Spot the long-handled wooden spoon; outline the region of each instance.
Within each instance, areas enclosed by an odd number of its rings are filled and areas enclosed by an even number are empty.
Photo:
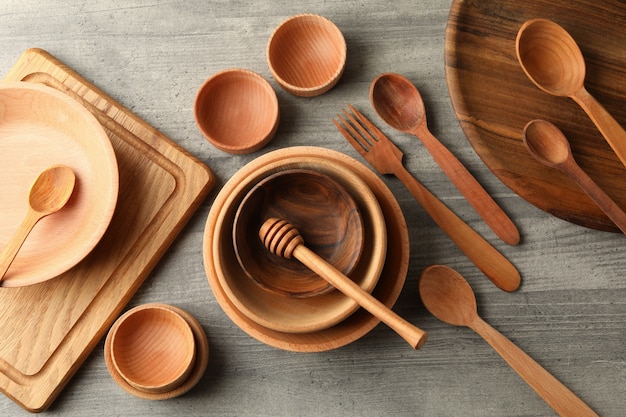
[[[576,162],[566,137],[554,124],[544,120],[532,120],[525,127],[523,133],[523,141],[532,156],[545,165],[559,170],[569,175],[581,188],[604,212],[622,232],[626,233],[626,214],[585,172]]]
[[[27,213],[25,218],[15,233],[0,254],[0,281],[2,281],[6,273],[29,234],[38,221],[45,217],[58,211],[66,204],[74,190],[75,180],[75,175],[72,169],[68,167],[60,165],[55,165],[42,172],[36,179],[32,185],[29,192],[29,204]]]
[[[519,30],[516,39],[516,51],[519,63],[530,80],[540,89],[550,94],[557,96],[570,97],[583,109],[595,124],[622,163],[626,166],[626,132],[610,114],[584,87],[586,68],[583,55],[575,41],[567,31],[555,22],[545,19],[533,19],[524,23]]]
[[[293,257],[325,279],[338,290],[355,301],[361,306],[390,327],[406,340],[414,349],[421,347],[427,339],[427,334],[398,315],[370,294],[366,292],[354,282],[305,246],[304,241],[298,230],[287,221],[274,218],[270,218],[264,222],[259,231],[259,236],[268,250],[275,254],[289,259]]]
[[[512,245],[519,244],[520,236],[518,229],[512,221],[467,169],[429,130],[427,126],[424,103],[418,90],[408,79],[401,75],[392,73],[384,73],[375,78],[371,84],[370,91],[370,100],[377,113],[387,123],[398,130],[417,136],[443,171],[490,228],[505,242]]]
[[[434,265],[423,271],[419,281],[419,292],[425,307],[439,319],[447,323],[458,326],[466,326],[474,330],[488,342],[502,357],[536,392],[550,406],[561,416],[598,416],[595,412],[570,390],[512,342],[488,324],[478,316],[475,296],[468,282],[454,270],[446,266],[440,265]]]

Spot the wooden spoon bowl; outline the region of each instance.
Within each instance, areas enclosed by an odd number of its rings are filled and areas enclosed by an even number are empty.
[[[343,73],[346,63],[347,49],[345,40],[340,30],[333,22],[322,16],[311,14],[303,14],[289,17],[275,29],[269,40],[267,50],[267,60],[272,75],[281,87],[294,95],[308,97],[320,95],[326,92],[336,85]]]
[[[171,391],[182,385],[187,379],[194,367],[196,356],[196,349],[194,335],[188,322],[174,310],[155,304],[146,304],[130,310],[120,317],[111,330],[111,359],[116,370],[128,384],[141,391],[151,393],[163,393]]]
[[[228,69],[215,74],[205,81],[197,93],[194,105],[194,116],[199,129],[210,143],[224,152],[235,154],[246,154],[259,150],[272,139],[278,127],[279,119],[279,106],[276,94],[269,82],[259,75],[251,71],[243,69]]]
[[[559,96],[569,96],[574,94],[583,87],[586,70],[585,62],[581,51],[572,36],[559,25],[549,19],[533,19],[524,23],[520,29],[516,41],[516,50],[519,62],[529,79],[545,92]]]
[[[233,232],[233,240],[236,254],[239,262],[246,274],[266,289],[291,297],[308,297],[326,293],[334,289],[330,284],[296,260],[283,258],[269,252],[257,237],[262,224],[267,218],[276,217],[288,219],[300,230],[311,249],[345,275],[349,275],[358,263],[362,252],[364,240],[363,223],[358,206],[346,188],[329,176],[318,171],[302,169],[294,169],[279,172],[268,177],[258,183],[243,199],[235,216]]]

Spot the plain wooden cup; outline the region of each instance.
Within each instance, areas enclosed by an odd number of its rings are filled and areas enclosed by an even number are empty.
[[[287,91],[297,96],[309,97],[323,94],[335,86],[341,77],[346,66],[347,49],[345,40],[340,30],[333,22],[322,16],[311,14],[300,14],[289,18],[280,24],[274,31],[270,37],[267,48],[267,62],[272,75],[278,84]]]
[[[133,308],[121,316],[111,330],[111,359],[116,370],[129,385],[141,391],[149,393],[163,393],[171,391],[182,385],[187,379],[194,367],[196,356],[196,349],[194,335],[188,322],[174,310],[157,304],[147,304]]]
[[[194,106],[194,115],[197,126],[209,142],[217,148],[225,152],[235,154],[245,154],[255,152],[267,144],[274,136],[278,127],[280,116],[278,101],[275,91],[267,80],[260,75],[249,70],[236,68],[221,71],[208,78],[201,87],[196,96]]]

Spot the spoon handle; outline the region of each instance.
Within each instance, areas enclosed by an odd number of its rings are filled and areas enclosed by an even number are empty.
[[[594,201],[622,232],[626,234],[626,214],[595,182],[580,166],[575,163],[571,163],[566,167],[564,169],[577,183],[586,194]]]
[[[578,103],[594,123],[612,149],[625,167],[626,165],[626,132],[607,110],[583,87],[571,98]]]
[[[421,125],[414,133],[420,139],[435,161],[475,210],[500,239],[511,245],[517,245],[521,239],[519,231],[511,219],[452,152],[439,141],[425,126]]]
[[[521,277],[515,266],[468,225],[410,174],[402,164],[397,163],[394,173],[422,206],[436,223],[457,245],[476,266],[499,288],[506,291],[514,291],[520,286]]]
[[[32,229],[42,216],[37,212],[29,208],[26,216],[16,231],[0,254],[0,282],[2,281],[20,249]]]
[[[338,290],[355,301],[362,307],[386,324],[402,337],[415,349],[421,347],[425,342],[427,338],[427,334],[398,315],[385,305],[370,294],[366,292],[353,281],[347,277],[315,253],[300,243],[293,251],[293,256],[313,271],[325,279]]]
[[[561,416],[575,416],[579,417],[598,416],[594,411],[570,390],[511,341],[477,316],[470,326],[475,331],[485,339],[493,348],[524,380],[541,398]]]

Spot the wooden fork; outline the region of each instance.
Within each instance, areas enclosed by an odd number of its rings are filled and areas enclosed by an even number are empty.
[[[402,153],[379,129],[352,106],[348,105],[351,112],[344,110],[344,115],[337,115],[337,120],[333,119],[334,124],[358,152],[381,174],[393,174],[402,182],[435,222],[457,245],[480,270],[499,288],[506,291],[514,291],[519,287],[521,279],[518,271],[504,256],[478,234],[436,197],[408,172],[402,163]]]

